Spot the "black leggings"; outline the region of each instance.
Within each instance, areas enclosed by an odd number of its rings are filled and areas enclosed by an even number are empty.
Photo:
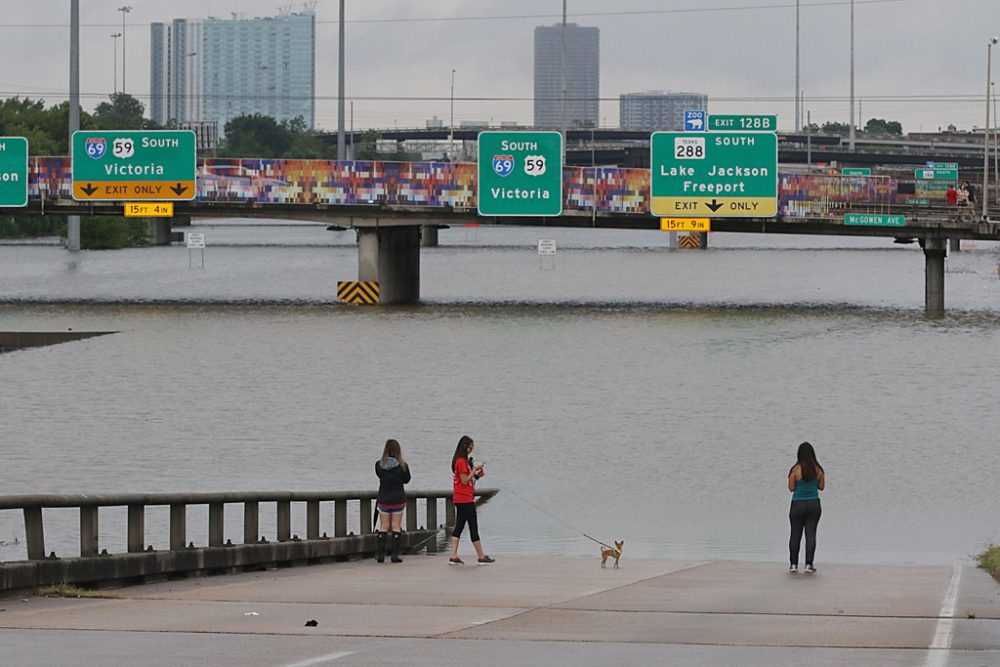
[[[817,526],[821,515],[821,506],[819,498],[811,500],[792,500],[789,515],[791,527],[791,533],[789,545],[790,561],[793,565],[798,563],[801,538],[804,530],[806,541],[806,553],[805,564],[813,564],[815,551]]]
[[[455,503],[456,515],[456,519],[455,526],[452,533],[453,537],[459,538],[467,522],[470,529],[470,535],[472,542],[477,542],[481,540],[478,531],[478,524],[475,502],[468,502],[466,503]]]

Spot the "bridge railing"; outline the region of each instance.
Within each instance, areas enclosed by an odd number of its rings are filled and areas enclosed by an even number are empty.
[[[0,510],[23,512],[26,560],[0,562],[0,592],[66,583],[83,584],[142,581],[168,576],[239,571],[247,569],[314,562],[372,553],[376,549],[372,528],[375,491],[326,491],[318,492],[258,492],[0,496]],[[440,500],[444,499],[445,525],[453,525],[455,518],[452,489],[407,492],[406,526],[402,536],[404,550],[420,547],[438,536]],[[59,557],[53,552],[46,555],[45,511],[68,509],[79,511],[79,556]],[[109,554],[100,543],[101,510],[126,507],[126,552]],[[169,508],[169,544],[166,550],[147,545],[146,509],[155,507]],[[242,542],[226,540],[226,507],[242,507]],[[188,526],[188,509],[200,507],[207,508],[207,532],[194,537]],[[270,542],[261,533],[262,504],[274,504],[274,531]],[[293,510],[300,513],[305,506],[305,538],[293,533]],[[333,535],[320,532],[321,518],[332,511]],[[484,502],[496,494],[497,489],[477,489],[477,502]],[[360,534],[348,530],[351,507],[356,514]]]

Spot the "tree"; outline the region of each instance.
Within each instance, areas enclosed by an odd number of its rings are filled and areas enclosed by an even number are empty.
[[[378,160],[378,143],[381,137],[380,133],[375,130],[368,130],[363,137],[355,152],[356,159],[361,160]]]
[[[286,157],[293,143],[293,138],[289,129],[269,116],[259,114],[241,115],[227,122],[224,129],[225,138],[223,154],[229,157],[254,157],[277,158]]]
[[[125,93],[115,93],[110,96],[110,103],[103,102],[97,106],[93,115],[94,127],[101,130],[130,130],[147,129],[153,124],[144,118],[144,106],[139,100]]]
[[[902,135],[902,127],[900,122],[896,121],[888,121],[884,119],[872,118],[867,121],[864,129],[865,133],[885,135],[894,135],[898,136]]]
[[[825,122],[822,127],[822,132],[830,134],[849,134],[850,130],[849,124],[836,122]]]

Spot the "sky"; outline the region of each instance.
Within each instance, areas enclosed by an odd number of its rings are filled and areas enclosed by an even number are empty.
[[[559,22],[562,0],[346,0],[346,95],[355,128],[421,127],[434,115],[448,123],[452,68],[455,72],[455,120],[515,121],[530,125],[532,119],[533,27]],[[618,126],[618,94],[648,89],[707,93],[710,113],[778,113],[780,130],[794,129],[795,49],[795,0],[568,0],[568,21],[600,28],[601,126]],[[862,122],[873,117],[901,121],[906,132],[934,131],[952,124],[963,130],[985,125],[987,41],[1000,33],[1000,0],[855,0],[855,94]],[[121,41],[110,36],[122,30],[123,4],[132,4],[125,23],[125,91],[148,101],[150,23],[182,18],[275,16],[288,0],[81,0],[81,104],[89,111],[114,91],[116,42],[119,87],[122,79]],[[56,103],[67,98],[70,0],[0,0],[0,98],[20,96]],[[850,112],[850,0],[800,0],[800,85],[813,122],[848,121]],[[317,21],[316,76],[316,125],[329,131],[337,128],[338,0],[319,0],[315,5]],[[1000,84],[1000,45],[991,77]],[[291,4],[292,12],[304,9],[302,2]]]

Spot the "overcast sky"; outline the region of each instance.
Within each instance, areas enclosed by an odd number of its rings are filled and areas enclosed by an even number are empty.
[[[354,127],[420,127],[433,115],[448,120],[451,69],[455,69],[455,119],[532,122],[533,62],[533,27],[558,22],[561,0],[347,0],[347,96],[354,99]],[[602,125],[617,126],[619,93],[655,89],[707,93],[712,113],[778,113],[780,129],[792,129],[794,122],[795,0],[568,0],[569,21],[600,28]],[[905,131],[930,131],[954,122],[961,130],[985,124],[986,46],[989,37],[1000,34],[1000,0],[855,0],[855,88],[863,119],[878,117],[902,121]],[[149,91],[149,23],[180,18],[229,17],[233,11],[250,17],[276,15],[284,0],[81,0],[81,87],[83,108],[91,110],[113,91],[113,32],[121,31],[121,5],[132,3],[126,26],[126,91],[147,102]],[[54,103],[67,98],[69,0],[0,0],[0,97],[27,96]],[[801,84],[813,121],[849,120],[850,0],[801,0]],[[338,0],[318,0],[317,13],[317,127],[336,130]],[[1000,79],[1000,47],[995,57],[994,80]],[[385,96],[423,98],[416,100],[371,100]],[[469,98],[518,98],[488,101]]]

